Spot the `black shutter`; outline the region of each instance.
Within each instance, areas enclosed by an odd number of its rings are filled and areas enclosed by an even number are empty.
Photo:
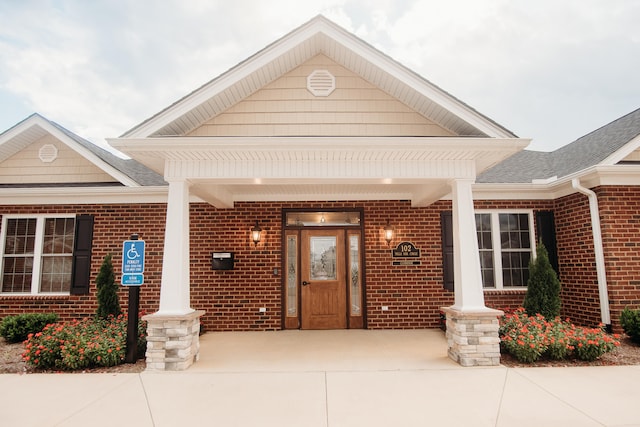
[[[89,294],[91,263],[93,229],[94,217],[91,215],[78,215],[76,218],[74,242],[74,248],[72,269],[71,286],[70,293],[73,295]]]
[[[443,269],[443,285],[445,289],[454,292],[454,257],[453,236],[452,211],[445,211],[441,213],[442,247]]]
[[[548,253],[550,264],[559,276],[559,269],[557,248],[554,213],[553,211],[537,211],[536,216],[537,232],[538,240],[543,243]]]

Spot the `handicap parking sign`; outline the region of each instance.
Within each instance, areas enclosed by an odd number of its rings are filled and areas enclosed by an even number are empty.
[[[134,286],[143,284],[144,280],[143,276],[144,270],[145,248],[145,242],[141,240],[128,240],[123,242],[122,283],[124,285]]]

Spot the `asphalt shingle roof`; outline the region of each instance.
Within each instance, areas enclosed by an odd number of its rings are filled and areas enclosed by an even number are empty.
[[[483,173],[478,177],[477,182],[482,183],[521,183],[530,182],[534,179],[545,179],[555,176],[560,178],[599,164],[640,134],[640,108],[588,134],[567,145],[552,152],[544,152],[524,150],[518,153]]]
[[[167,185],[162,176],[153,171],[142,164],[132,159],[123,159],[83,138],[66,129],[62,126],[43,117],[46,120],[76,142],[90,151],[105,162],[130,178],[142,186],[160,186]]]

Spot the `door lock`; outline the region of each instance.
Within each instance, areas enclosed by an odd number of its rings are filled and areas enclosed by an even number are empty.
[[[302,283],[303,286],[306,286],[310,284],[310,282],[304,281]]]

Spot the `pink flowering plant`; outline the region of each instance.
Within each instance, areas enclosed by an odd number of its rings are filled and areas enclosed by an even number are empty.
[[[574,357],[582,360],[593,361],[620,345],[617,334],[609,335],[605,333],[601,326],[597,328],[589,328],[577,327],[567,320],[563,321],[558,317],[549,321],[540,314],[529,317],[522,308],[502,317],[500,329],[501,343],[503,348],[521,362],[532,363],[544,357],[560,360]]]
[[[25,342],[25,351],[22,358],[31,366],[42,369],[76,370],[94,367],[105,367],[118,365],[124,362],[126,347],[127,318],[124,314],[116,317],[112,316],[105,319],[97,318],[90,318],[57,323],[47,325],[42,331],[35,334],[30,334]],[[145,326],[143,322],[139,322],[138,329],[138,342],[139,350],[145,342]]]

